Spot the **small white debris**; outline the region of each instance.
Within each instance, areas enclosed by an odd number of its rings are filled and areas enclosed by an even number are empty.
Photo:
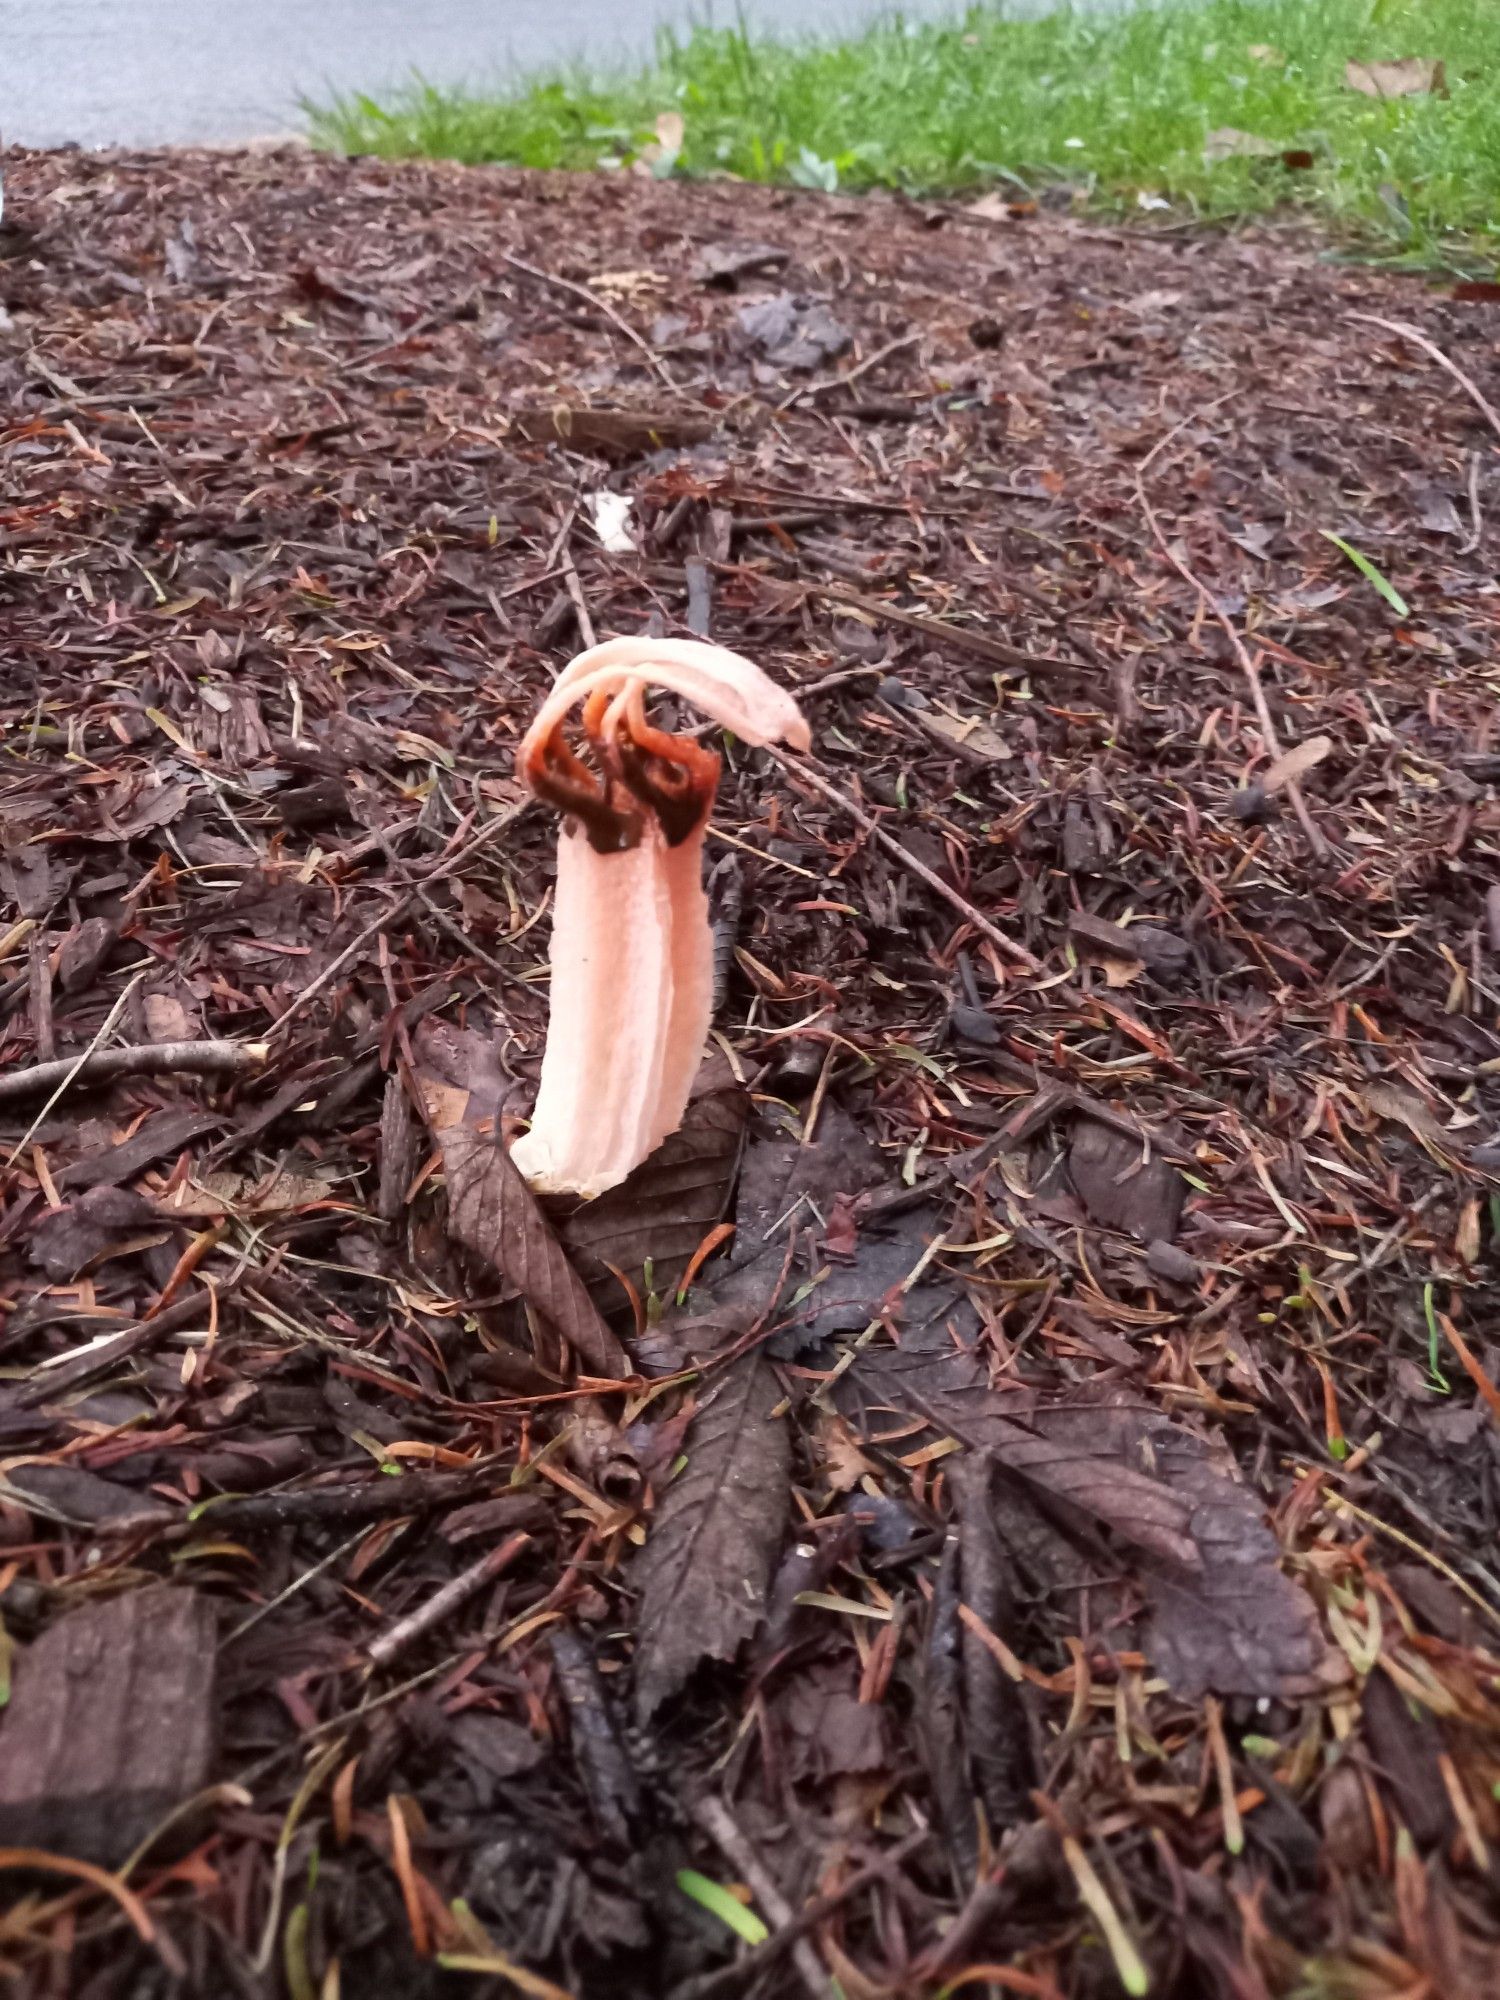
[[[628,526],[632,503],[629,496],[602,490],[592,496],[589,503],[592,522],[603,548],[610,553],[632,553],[638,545]]]

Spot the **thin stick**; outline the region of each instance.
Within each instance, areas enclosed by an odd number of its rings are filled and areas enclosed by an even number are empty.
[[[438,861],[398,903],[369,923],[314,981],[297,994],[269,1031],[273,1036],[299,1014],[376,936],[411,913],[419,904],[419,890],[459,875],[473,857],[495,837],[509,828],[533,802],[527,798],[490,821],[452,854]]]
[[[1452,361],[1421,329],[1406,321],[1388,319],[1378,315],[1356,311],[1348,315],[1353,319],[1379,327],[1418,346],[1459,383],[1484,416],[1495,433],[1500,438],[1500,416],[1483,395],[1471,378]]]
[[[172,1073],[205,1074],[230,1073],[263,1065],[269,1053],[267,1043],[196,1040],[128,1046],[114,1049],[85,1051],[81,1057],[62,1058],[0,1077],[0,1103],[26,1098],[57,1084],[65,1088],[78,1079],[90,1086],[127,1077]],[[43,1118],[62,1093],[61,1087],[43,1109]]]
[[[963,915],[969,923],[1016,965],[1036,975],[1043,970],[1041,961],[982,914],[969,900],[909,852],[897,838],[885,830],[873,817],[808,764],[790,757],[783,759],[788,769],[846,814],[911,873]]]
[[[721,1800],[713,1795],[700,1799],[691,1810],[694,1821],[710,1837],[748,1885],[779,1931],[790,1932],[789,1949],[795,1970],[813,2000],[824,2000],[832,1989],[829,1977],[807,1938],[791,1932],[796,1915],[758,1853]]]
[[[678,386],[659,356],[647,340],[611,306],[587,286],[540,269],[509,253],[501,252],[501,261],[541,283],[569,293],[582,300],[608,320],[637,348],[666,387],[676,392]]]
[[[1036,655],[979,631],[926,614],[914,613],[841,585],[816,583],[804,583],[809,594],[844,605],[902,629],[909,630],[936,641],[945,641],[994,665],[1030,671],[1052,667],[1076,668],[1082,664],[1064,657]]]
[[[72,1079],[107,1038],[121,1016],[132,993],[145,977],[149,967],[144,965],[128,983],[88,1046],[74,1062],[64,1062],[62,1075],[56,1089],[44,1104],[6,1160],[6,1167],[11,1166],[30,1141],[48,1114],[63,1095]],[[0,1088],[13,1080],[0,1078]]]
[[[909,1835],[888,1853],[858,1868],[839,1889],[815,1898],[758,1945],[751,1948],[732,1963],[691,1981],[675,1992],[671,2000],[716,2000],[750,1983],[799,1938],[837,1913],[855,1894],[894,1873],[902,1863],[931,1839],[930,1831],[925,1828]]]
[[[1471,514],[1472,528],[1469,536],[1461,546],[1458,553],[1465,556],[1473,553],[1478,548],[1483,535],[1484,524],[1479,489],[1481,458],[1477,450],[1470,454],[1470,461],[1467,488]]]
[[[366,1653],[372,1669],[386,1664],[415,1640],[433,1630],[481,1588],[499,1576],[532,1541],[531,1535],[518,1531],[488,1551],[416,1609],[371,1641]]]
[[[317,1562],[294,1578],[290,1583],[227,1632],[219,1642],[222,1647],[237,1641],[301,1590],[353,1551],[365,1537],[365,1530],[362,1526],[346,1541],[337,1545]]]
[[[804,398],[813,398],[832,390],[852,383],[895,354],[917,344],[922,337],[921,333],[910,333],[893,339],[871,353],[847,372],[836,373],[796,389],[777,407],[776,415],[783,414]]]
[[[381,932],[401,920],[417,907],[418,897],[412,891],[364,927],[344,950],[307,986],[300,991],[273,1024],[270,1032],[273,1036],[281,1031]]]
[[[103,1329],[113,1336],[34,1373],[17,1394],[17,1405],[26,1410],[57,1403],[78,1387],[107,1376],[127,1360],[161,1345],[170,1335],[192,1326],[195,1320],[208,1320],[214,1302],[206,1289],[166,1307],[154,1317]],[[235,1285],[232,1279],[217,1286],[221,1303]],[[164,1525],[178,1516],[152,1515],[151,1525]],[[137,1525],[135,1517],[125,1516],[122,1524],[126,1527]]]
[[[387,862],[398,883],[410,888],[439,928],[466,954],[479,960],[500,978],[519,985],[512,972],[465,934],[461,926],[435,903],[424,884],[414,882],[405,865],[384,833],[376,828],[376,835],[385,854]]]
[[[560,553],[559,564],[562,571],[568,596],[573,605],[580,636],[586,648],[593,648],[597,642],[596,633],[570,548],[565,545]]]
[[[1229,618],[1200,579],[1168,543],[1137,472],[1136,495],[1155,540],[1168,562],[1196,593],[1227,636],[1245,680],[1267,753],[1275,759],[1281,755],[1279,739],[1266,702],[1258,668]],[[1310,815],[1298,781],[1288,780],[1286,790],[1315,856],[1326,860],[1330,849]]]
[[[835,670],[809,683],[798,685],[795,690],[798,700],[802,701],[855,681],[872,678],[881,679],[890,672],[887,664],[878,664]]]

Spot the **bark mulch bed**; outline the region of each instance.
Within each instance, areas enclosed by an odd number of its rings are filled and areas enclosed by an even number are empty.
[[[4,252],[0,836],[0,1595],[9,1704],[0,1734],[0,1971],[22,1993],[758,1995],[1467,1995],[1500,1987],[1496,1264],[1500,1024],[1494,496],[1495,307],[1328,262],[1287,236],[1117,233],[1055,215],[315,159],[282,155],[28,156],[12,161]],[[798,689],[815,732],[810,761],[729,749],[711,848],[723,987],[715,1044],[685,1130],[615,1195],[543,1218],[497,1143],[526,1109],[544,1030],[553,822],[516,784],[512,750],[550,675],[593,632],[711,634]],[[1327,536],[1359,549],[1406,600],[1398,611]]]

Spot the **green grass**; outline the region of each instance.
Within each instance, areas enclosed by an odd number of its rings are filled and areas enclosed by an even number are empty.
[[[1099,209],[1139,211],[1161,201],[1211,220],[1298,206],[1367,251],[1415,263],[1493,260],[1500,242],[1500,0],[1151,0],[1124,14],[1066,11],[1041,19],[1015,19],[991,5],[938,25],[891,21],[843,42],[760,40],[740,30],[706,30],[660,40],[654,65],[632,73],[519,78],[493,91],[440,91],[420,81],[384,104],[359,96],[307,108],[315,140],[342,151],[574,169],[624,166],[651,149],[660,113],[681,114],[681,152],[656,160],[655,171],[835,188],[954,193],[996,183],[1024,192],[1062,182]],[[1444,59],[1449,93],[1375,102],[1346,86],[1346,60]],[[1314,156],[1300,171],[1273,157],[1204,161],[1206,135],[1226,126]]]

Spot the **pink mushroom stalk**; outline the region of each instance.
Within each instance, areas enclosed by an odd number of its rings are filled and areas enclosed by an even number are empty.
[[[646,690],[657,685],[690,702],[747,743],[809,746],[809,729],[794,700],[751,662],[725,649],[695,641],[615,639],[578,655],[561,674],[519,748],[519,769],[532,790],[565,814],[559,840],[551,954],[551,1013],[531,1129],[512,1148],[515,1162],[535,1189],[597,1195],[620,1182],[680,1125],[709,1031],[712,1003],[712,937],[702,877],[703,845],[721,766],[717,754],[650,725],[645,714]],[[579,758],[564,739],[563,724],[579,705],[592,765]]]

